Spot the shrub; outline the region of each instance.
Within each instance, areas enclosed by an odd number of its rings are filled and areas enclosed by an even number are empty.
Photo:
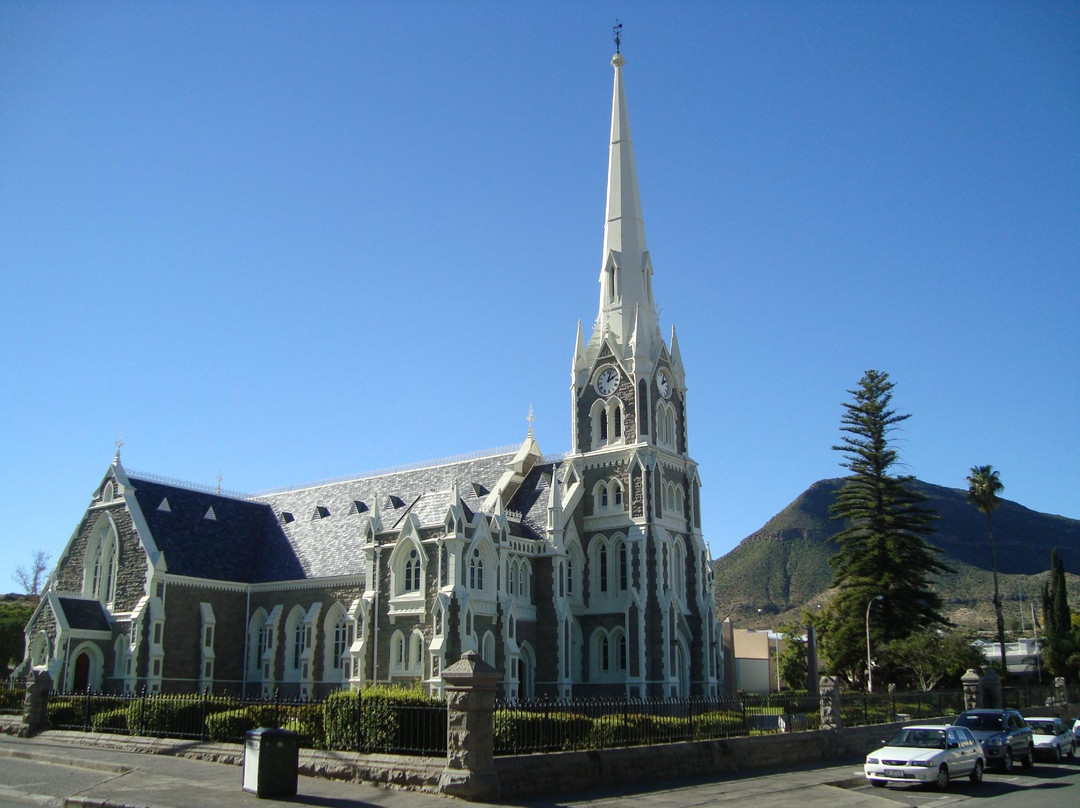
[[[20,712],[24,703],[25,693],[22,688],[4,686],[0,688],[0,712]]]
[[[94,714],[91,720],[91,727],[93,731],[100,732],[127,733],[128,729],[127,718],[127,708],[121,707],[102,711]]]
[[[210,740],[218,742],[243,742],[246,732],[258,726],[250,709],[235,709],[216,713],[207,716],[206,721],[207,732]]]
[[[523,753],[537,751],[561,751],[584,748],[588,745],[593,723],[589,717],[574,713],[509,710],[496,710],[494,716],[495,748],[506,753]]]
[[[375,752],[406,750],[445,750],[446,726],[444,703],[425,694],[417,688],[410,689],[379,687],[370,687],[359,691],[341,691],[331,694],[324,703],[322,714],[322,731],[324,744],[327,749]]]

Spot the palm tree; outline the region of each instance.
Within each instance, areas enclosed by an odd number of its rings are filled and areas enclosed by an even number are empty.
[[[999,473],[989,465],[971,467],[971,474],[966,478],[969,484],[967,502],[975,506],[986,515],[989,535],[992,562],[994,589],[993,599],[996,616],[998,640],[1000,648],[1002,675],[1006,675],[1007,671],[1004,635],[1004,620],[999,593],[995,546],[993,534],[991,514],[1001,503],[998,494],[1005,489],[999,477]]]

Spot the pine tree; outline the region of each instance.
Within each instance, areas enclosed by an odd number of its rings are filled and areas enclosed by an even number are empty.
[[[1064,565],[1059,556],[1056,547],[1052,549],[1049,581],[1043,585],[1042,606],[1045,630],[1044,636],[1047,653],[1046,663],[1052,673],[1062,676],[1066,675],[1068,658],[1075,651],[1071,621],[1071,611],[1068,604]]]
[[[913,477],[893,476],[890,471],[900,458],[890,443],[890,434],[911,415],[898,413],[890,407],[894,385],[886,373],[868,369],[845,407],[841,428],[845,434],[834,450],[845,453],[843,466],[851,471],[830,509],[833,518],[846,521],[843,529],[833,537],[841,549],[829,560],[834,569],[832,585],[839,590],[830,601],[822,640],[833,672],[861,680],[866,664],[865,617],[869,609],[873,648],[934,626],[951,625],[941,612],[941,601],[931,585],[933,575],[950,569],[937,558],[940,551],[924,539],[933,532],[934,512],[922,506],[927,498],[913,488]],[[878,595],[884,596],[880,603],[874,601]]]

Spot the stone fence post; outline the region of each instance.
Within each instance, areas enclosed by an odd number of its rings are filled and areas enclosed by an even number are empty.
[[[963,690],[963,699],[964,711],[981,708],[983,704],[981,681],[979,674],[974,669],[968,669],[961,678],[961,682]]]
[[[1068,702],[1067,693],[1064,677],[1055,677],[1054,682],[1054,691],[1053,699],[1056,705],[1064,705]]]
[[[986,672],[982,677],[982,683],[983,707],[999,709],[1004,707],[1003,687],[1001,678],[993,668],[988,668]]]
[[[835,678],[827,676],[822,676],[819,682],[820,704],[820,715],[822,728],[841,728],[843,724],[841,710],[839,685]]]
[[[494,748],[493,712],[498,676],[497,671],[489,665],[474,651],[467,651],[458,661],[443,671],[448,714],[447,761],[439,783],[439,790],[449,795],[472,801],[485,801],[498,799],[501,790],[498,775],[494,768],[493,754]]]
[[[31,669],[30,677],[25,692],[22,722],[24,726],[23,732],[28,736],[35,734],[47,728],[47,702],[52,683],[51,677],[47,670]]]

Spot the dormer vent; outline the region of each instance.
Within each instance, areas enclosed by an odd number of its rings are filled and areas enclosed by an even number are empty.
[[[210,506],[206,512],[203,518],[207,520],[216,521],[217,519],[213,506]]]
[[[369,511],[369,506],[361,500],[354,500],[349,511],[349,515],[354,515],[363,513]]]
[[[167,498],[163,498],[161,502],[157,508],[157,511],[162,512],[171,513],[171,508]]]
[[[290,512],[283,511],[281,515],[282,521],[287,524],[293,522],[295,519],[294,515]]]
[[[320,505],[315,507],[312,517],[312,521],[317,520],[329,517],[330,513],[329,509],[325,506]]]

